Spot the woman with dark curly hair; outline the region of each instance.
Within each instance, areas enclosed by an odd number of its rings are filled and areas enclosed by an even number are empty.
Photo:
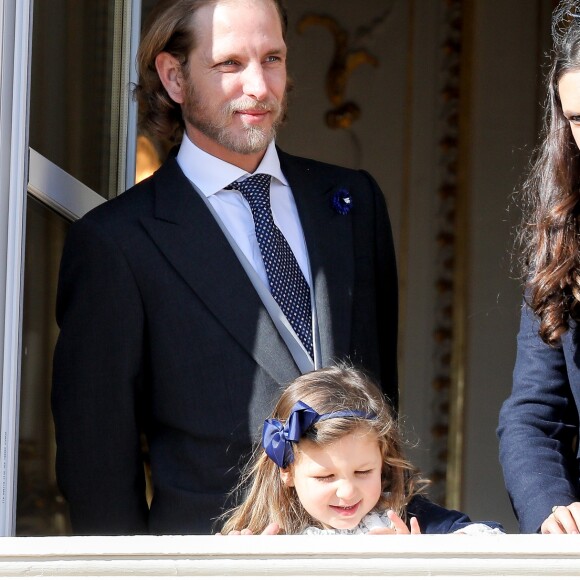
[[[527,210],[520,233],[523,250],[523,273],[525,281],[525,299],[522,312],[512,394],[502,407],[499,420],[500,458],[507,488],[522,532],[563,533],[580,533],[580,462],[578,449],[580,392],[580,214],[580,2],[567,0],[560,3],[554,12],[552,26],[554,46],[551,66],[547,80],[544,138],[524,188]]]

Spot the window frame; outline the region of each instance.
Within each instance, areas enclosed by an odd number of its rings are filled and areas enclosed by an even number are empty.
[[[0,536],[15,535],[19,431],[19,409],[23,307],[23,279],[24,275],[27,195],[31,195],[68,220],[76,220],[105,199],[34,150],[28,150],[31,52],[34,0],[0,0],[0,307],[0,368],[2,372],[0,401]],[[137,105],[130,97],[131,85],[138,79],[134,64],[140,35],[141,21],[141,0],[119,0],[115,13],[116,53],[114,76],[114,96],[117,100],[119,115],[115,120],[116,140],[116,154],[119,161],[116,178],[118,194],[134,183],[137,127]]]

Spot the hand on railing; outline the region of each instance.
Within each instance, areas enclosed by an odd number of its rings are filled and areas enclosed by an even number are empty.
[[[262,531],[260,535],[277,535],[280,530],[280,526],[275,523],[271,523]],[[254,535],[254,532],[248,528],[241,530],[234,530],[230,531],[227,535]],[[217,533],[215,535],[221,535],[223,534]]]
[[[576,534],[580,533],[580,502],[575,502],[565,506],[553,506],[551,515],[546,518],[542,524],[541,529],[541,534]]]

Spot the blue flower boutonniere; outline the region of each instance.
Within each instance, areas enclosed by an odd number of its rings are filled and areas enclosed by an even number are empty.
[[[332,207],[338,214],[343,215],[347,215],[351,211],[352,207],[352,198],[348,190],[344,188],[340,188],[342,189],[337,190],[332,197],[331,203]]]

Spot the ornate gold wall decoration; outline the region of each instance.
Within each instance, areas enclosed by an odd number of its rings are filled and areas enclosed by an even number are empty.
[[[440,178],[436,193],[438,200],[436,242],[438,247],[435,286],[436,290],[435,325],[433,332],[434,356],[434,375],[432,381],[432,433],[435,462],[430,474],[435,500],[457,509],[461,507],[465,357],[466,296],[467,242],[467,198],[466,177],[468,169],[467,147],[464,140],[469,101],[468,86],[469,30],[471,2],[463,0],[442,0],[444,17],[441,47],[440,94],[439,124],[440,128],[439,149]]]
[[[297,27],[300,34],[312,26],[320,26],[329,30],[334,40],[334,55],[326,76],[326,94],[333,107],[326,112],[325,119],[327,125],[334,129],[348,129],[361,116],[361,109],[359,105],[351,100],[348,100],[346,95],[348,82],[354,70],[363,65],[367,64],[375,67],[379,65],[379,60],[366,49],[359,46],[361,39],[373,31],[376,26],[382,23],[390,11],[390,6],[384,14],[373,22],[373,26],[362,29],[351,42],[348,32],[332,17],[318,14],[307,14],[299,20]]]

